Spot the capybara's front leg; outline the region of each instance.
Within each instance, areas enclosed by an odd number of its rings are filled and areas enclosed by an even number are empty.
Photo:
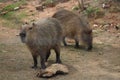
[[[56,46],[54,49],[56,54],[56,63],[61,63],[60,54],[60,46]]]
[[[42,52],[40,56],[40,61],[41,59],[40,63],[41,65],[41,69],[45,69],[46,67],[45,63],[46,59],[46,54],[48,53],[44,53]]]
[[[35,64],[31,67],[35,69],[37,68],[37,62],[38,64],[37,60],[37,56],[36,55],[32,55],[34,63]]]

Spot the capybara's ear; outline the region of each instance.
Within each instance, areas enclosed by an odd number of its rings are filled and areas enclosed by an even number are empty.
[[[32,26],[36,26],[36,25],[33,21]]]
[[[88,34],[92,34],[92,29],[88,30],[86,30],[85,33]]]
[[[28,22],[23,23],[26,24],[28,24]]]
[[[92,33],[92,29],[91,28],[88,32],[88,34],[91,34]]]
[[[33,29],[36,25],[33,21],[32,26],[29,27],[29,30]]]

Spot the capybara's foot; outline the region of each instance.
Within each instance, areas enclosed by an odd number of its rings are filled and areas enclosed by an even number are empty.
[[[80,47],[77,45],[76,44],[74,48],[78,49]]]
[[[54,63],[62,64],[62,61],[60,60],[59,60]]]
[[[68,46],[65,42],[64,46]]]
[[[93,47],[92,46],[88,46],[85,50],[87,51],[91,51]]]
[[[32,69],[37,69],[39,67],[35,66],[31,66]]]

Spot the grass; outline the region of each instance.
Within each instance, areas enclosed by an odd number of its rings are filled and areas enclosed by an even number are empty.
[[[26,13],[24,12],[19,12],[21,13],[17,12],[9,12],[5,15],[1,16],[3,18],[8,20],[15,19],[16,18],[21,19],[25,17],[26,17]]]
[[[26,12],[24,11],[13,11],[15,7],[18,7],[25,4],[27,2],[25,0],[21,0],[21,1],[8,5],[1,10],[1,12],[6,12],[7,10],[7,13],[3,15],[0,16],[1,19],[3,19],[2,25],[7,27],[14,28],[18,28],[15,26],[20,26],[22,22],[23,19],[27,17]]]
[[[20,0],[22,1],[19,1],[15,3],[8,5],[1,10],[4,11],[10,11],[14,9],[16,7],[18,7],[27,3],[26,2],[25,0]]]
[[[24,12],[9,12],[5,15],[4,15],[0,17],[5,20],[2,22],[3,26],[9,27],[12,28],[19,28],[16,26],[20,26],[22,23],[23,19],[27,17],[26,12],[22,11]]]
[[[0,2],[4,2],[8,0],[0,0]]]
[[[79,10],[79,6],[75,5],[77,6],[73,6],[72,8],[73,12],[75,10]]]
[[[93,16],[95,13],[99,11],[99,9],[98,8],[88,7],[85,11],[85,13],[89,16]]]
[[[45,5],[47,7],[54,7],[56,4],[56,0],[45,0],[43,5]]]
[[[104,13],[103,11],[98,8],[93,7],[89,6],[84,12],[88,17],[92,17],[97,18],[103,17]]]

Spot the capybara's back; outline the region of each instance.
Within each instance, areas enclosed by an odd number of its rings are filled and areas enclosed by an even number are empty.
[[[49,47],[47,46],[52,47],[60,42],[61,38],[62,30],[60,24],[59,25],[57,20],[56,22],[56,19],[49,18],[45,19],[47,18],[40,20],[39,20],[35,22],[34,23],[32,27],[34,28],[26,33],[28,33],[27,36],[27,44],[29,45],[33,45],[32,44],[35,45],[37,46],[35,47],[40,47],[44,46]],[[33,42],[34,40],[34,44]],[[31,44],[29,43],[33,43]]]
[[[92,31],[87,20],[85,20],[85,18],[79,16],[71,11],[65,10],[66,9],[62,9],[58,11],[51,17],[57,18],[60,22],[62,24],[63,34],[63,41],[64,45],[67,45],[65,41],[65,37],[67,37],[75,39],[76,47],[79,47],[79,41],[81,40],[84,45],[87,46],[87,50],[91,50],[92,48]]]

